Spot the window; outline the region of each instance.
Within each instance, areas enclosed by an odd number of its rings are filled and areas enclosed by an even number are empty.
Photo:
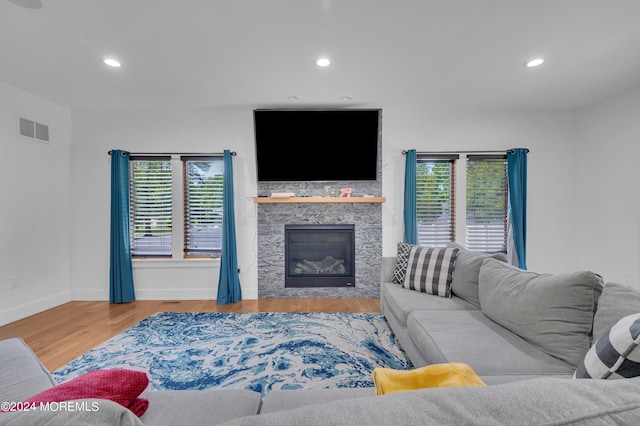
[[[221,252],[222,238],[222,203],[223,159],[217,156],[173,158],[169,156],[131,156],[130,199],[130,232],[132,256],[138,258],[161,257],[171,258],[186,257],[215,257]]]
[[[184,171],[184,191],[185,195],[184,210],[184,251],[187,256],[198,255],[211,255],[220,253],[222,246],[222,220],[223,216],[222,205],[223,177],[222,173],[223,163],[221,158],[195,158],[183,157]]]
[[[131,251],[133,256],[171,256],[172,252],[172,165],[169,157],[154,157],[148,158],[132,156],[130,161],[130,225]]]
[[[467,156],[466,198],[466,245],[468,249],[487,252],[506,252],[508,191],[507,190],[507,167],[506,156]]]
[[[500,251],[506,253],[508,193],[506,155],[466,155],[466,169],[457,170],[456,165],[459,161],[459,155],[434,155],[420,154],[417,161],[417,202],[418,240],[420,245],[433,246],[443,246],[462,237],[464,241],[457,241],[471,250],[490,252]],[[456,215],[457,209],[467,215]]]
[[[417,193],[417,222],[419,244],[429,246],[444,246],[448,242],[455,241],[455,161],[457,157],[428,156],[418,158],[416,171],[417,175],[416,189]]]

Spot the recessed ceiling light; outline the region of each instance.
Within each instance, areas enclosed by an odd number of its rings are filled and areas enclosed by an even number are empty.
[[[536,67],[544,63],[544,59],[540,58],[536,58],[528,61],[523,65],[530,68],[535,67]]]
[[[331,63],[330,59],[326,58],[320,58],[316,60],[316,65],[320,67],[328,67]]]
[[[105,64],[111,67],[117,68],[121,66],[121,63],[115,59],[111,58],[107,58],[103,60]]]
[[[347,101],[351,101],[352,99],[352,97],[350,96],[343,96],[342,95],[341,100],[346,102]]]
[[[298,101],[299,99],[299,97],[297,96],[290,96],[289,95],[288,100],[293,101]]]

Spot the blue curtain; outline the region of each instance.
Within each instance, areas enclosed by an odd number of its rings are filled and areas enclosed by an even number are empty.
[[[513,248],[513,255],[509,257],[512,263],[522,269],[526,269],[526,221],[527,199],[527,155],[528,149],[520,148],[507,151],[507,167],[509,191],[509,205],[511,228],[511,237]]]
[[[234,206],[233,171],[232,160],[232,156],[229,150],[224,150],[224,157],[223,188],[223,234],[222,249],[220,265],[220,274],[218,284],[217,305],[225,305],[229,303],[235,303],[242,299],[240,280],[238,274]]]
[[[417,215],[417,194],[416,189],[417,171],[417,158],[415,149],[407,150],[406,157],[404,191],[404,238],[406,243],[411,244],[418,244]]]
[[[111,207],[110,240],[110,303],[123,303],[135,300],[135,296],[133,278],[131,258],[129,217],[130,208],[129,191],[129,153],[118,150],[111,150]]]

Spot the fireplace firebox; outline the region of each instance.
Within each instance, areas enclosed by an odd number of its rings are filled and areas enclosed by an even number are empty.
[[[285,287],[355,287],[355,224],[330,224],[328,225],[285,225]]]

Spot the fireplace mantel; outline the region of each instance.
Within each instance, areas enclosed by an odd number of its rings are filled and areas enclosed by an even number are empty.
[[[386,197],[321,197],[317,196],[315,197],[254,197],[254,202],[258,204],[268,204],[297,203],[382,203],[386,202]]]

